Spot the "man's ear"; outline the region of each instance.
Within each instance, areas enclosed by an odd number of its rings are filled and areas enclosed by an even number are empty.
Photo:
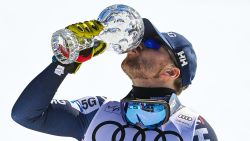
[[[165,77],[169,77],[169,79],[173,79],[173,80],[177,79],[180,75],[180,69],[176,67],[172,67],[166,66],[162,71],[162,73],[161,74]]]

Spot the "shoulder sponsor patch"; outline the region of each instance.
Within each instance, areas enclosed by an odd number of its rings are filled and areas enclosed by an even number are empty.
[[[197,115],[189,109],[185,107],[180,110],[174,115],[173,116],[175,123],[178,123],[180,126],[188,128],[193,128],[197,117],[199,116]]]
[[[193,126],[194,122],[194,118],[188,115],[180,114],[179,114],[176,119],[176,120],[178,123],[190,128]]]
[[[183,119],[187,121],[192,121],[192,117],[187,116],[182,114],[179,114],[178,117],[179,119]]]
[[[71,103],[72,107],[73,107],[81,112],[81,113],[86,114],[90,113],[100,108],[100,105],[97,97],[92,97],[88,96],[90,97],[85,97],[71,102],[72,104]]]

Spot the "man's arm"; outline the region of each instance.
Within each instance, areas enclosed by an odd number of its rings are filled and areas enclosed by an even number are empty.
[[[90,109],[77,108],[75,102],[71,102],[63,100],[52,100],[58,88],[66,76],[68,74],[66,73],[59,75],[55,73],[55,69],[58,67],[58,63],[52,63],[34,79],[30,83],[24,90],[16,102],[12,110],[12,118],[18,123],[28,128],[38,131],[55,135],[73,137],[79,140],[81,140],[91,120],[97,111],[98,107],[91,111],[86,113],[86,111],[78,111],[81,110],[88,110]],[[100,106],[104,100],[100,97],[95,98]]]
[[[218,141],[217,137],[213,129],[209,124],[203,117],[199,116],[197,121],[196,124],[195,132],[194,136],[193,141]]]

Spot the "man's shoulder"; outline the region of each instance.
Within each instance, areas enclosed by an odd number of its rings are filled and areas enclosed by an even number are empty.
[[[195,111],[187,107],[186,106],[186,111],[188,111],[194,113],[196,116],[197,117],[195,122],[194,135],[193,141],[217,141],[217,137],[215,132],[211,125],[210,125],[206,119]]]
[[[188,129],[192,129],[194,132],[193,141],[217,141],[217,138],[215,133],[213,129],[210,125],[200,114],[193,110],[187,107],[184,107],[184,106],[178,110],[174,115],[172,115],[171,120],[175,122],[177,126],[180,126],[179,129],[184,129],[182,130]]]
[[[214,130],[208,122],[200,115],[199,115],[197,120],[196,123],[195,131],[193,141],[216,141],[218,140],[216,134]]]

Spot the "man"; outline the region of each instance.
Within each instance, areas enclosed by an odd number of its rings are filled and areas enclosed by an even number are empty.
[[[181,104],[176,95],[178,95],[191,84],[196,72],[196,56],[191,44],[185,37],[175,32],[161,33],[154,27],[150,21],[144,18],[145,31],[142,43],[136,48],[127,52],[127,56],[122,63],[122,68],[133,82],[133,87],[127,96],[119,102],[113,101],[108,101],[104,98],[99,96],[89,96],[74,101],[60,100],[52,100],[59,86],[68,73],[75,72],[81,63],[77,62],[69,65],[64,65],[55,60],[28,85],[22,93],[15,104],[12,111],[12,118],[18,123],[28,128],[42,132],[55,135],[72,137],[80,141],[112,141],[118,140],[123,141],[135,141],[139,140],[148,141],[156,140],[169,141],[217,141],[217,138],[213,130],[207,122],[198,114]],[[85,22],[67,27],[77,33],[97,33],[100,28],[100,24],[96,21]],[[78,60],[89,60],[91,57],[101,53],[106,48],[106,44],[101,41],[94,48],[82,51]]]

